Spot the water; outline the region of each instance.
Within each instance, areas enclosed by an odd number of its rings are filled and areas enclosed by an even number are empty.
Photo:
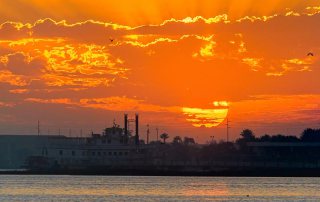
[[[320,178],[273,178],[221,177],[151,177],[129,176],[28,176],[0,175],[0,201],[86,201],[188,201],[291,201],[320,201]]]

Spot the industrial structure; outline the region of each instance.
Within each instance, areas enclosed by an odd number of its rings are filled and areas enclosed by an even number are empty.
[[[76,173],[105,174],[149,174],[154,175],[165,174],[182,175],[186,174],[195,175],[246,175],[269,176],[320,176],[320,142],[306,142],[295,140],[295,142],[263,142],[241,141],[234,143],[229,141],[220,143],[213,142],[213,136],[210,144],[204,145],[196,144],[193,138],[186,137],[182,140],[167,144],[155,141],[149,144],[149,128],[147,124],[147,144],[140,138],[139,129],[139,117],[137,113],[134,118],[129,118],[128,114],[124,114],[124,126],[122,127],[114,122],[112,127],[105,128],[101,134],[91,133],[90,137],[69,137],[58,135],[40,135],[40,128],[38,123],[38,135],[0,135],[0,174],[8,170],[19,170],[19,172],[72,174]],[[135,123],[131,130],[130,123]],[[159,136],[157,129],[157,141]]]
[[[132,159],[137,159],[142,157],[148,146],[141,142],[139,135],[139,116],[137,113],[134,119],[129,119],[128,114],[124,114],[124,128],[114,122],[112,127],[104,129],[102,134],[91,133],[91,137],[72,137],[48,135],[40,135],[40,128],[38,123],[38,135],[4,135],[0,136],[0,169],[43,168],[48,168],[62,169],[60,168],[84,169],[88,167],[93,167],[119,165],[124,165]],[[134,135],[133,130],[129,130],[129,123],[134,122],[135,124]]]

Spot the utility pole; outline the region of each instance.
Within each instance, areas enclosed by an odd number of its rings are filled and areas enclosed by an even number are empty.
[[[40,136],[40,121],[38,119],[38,136]]]
[[[132,134],[130,132],[130,124],[131,120],[129,119],[128,118],[127,126],[128,134]]]
[[[211,140],[211,144],[213,144],[214,140],[214,136],[210,136]]]
[[[149,144],[149,135],[150,131],[149,128],[149,124],[147,124],[147,144]]]
[[[159,130],[157,126],[156,130],[157,134],[157,141],[159,141]]]
[[[227,130],[227,144],[229,141],[229,130],[231,127],[230,126],[230,122],[228,118],[227,119],[227,124],[226,122]]]

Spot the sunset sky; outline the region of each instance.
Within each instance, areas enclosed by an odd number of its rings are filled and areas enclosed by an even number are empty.
[[[114,119],[123,126],[123,114],[128,113],[132,116],[139,112],[141,119],[141,136],[145,137],[146,125],[150,125],[151,135],[154,140],[157,126],[160,133],[167,132],[172,137],[177,135],[195,137],[200,142],[206,142],[213,134],[217,140],[226,138],[226,116],[230,121],[231,139],[236,139],[243,128],[251,128],[257,135],[281,133],[299,135],[305,127],[320,128],[320,0],[122,0],[76,0],[0,0],[0,134],[37,134],[37,120],[41,122],[41,134],[56,134],[60,127],[63,134],[68,135],[70,128],[72,136],[79,135],[80,128],[86,133],[92,131],[101,133],[102,128],[111,125]]]

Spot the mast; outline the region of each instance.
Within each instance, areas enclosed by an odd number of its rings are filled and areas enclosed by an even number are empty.
[[[228,118],[227,119],[227,124],[226,122],[227,132],[227,144],[229,141],[229,130],[231,127],[230,126],[230,122]]]
[[[149,124],[147,124],[147,144],[149,144],[149,136],[150,132],[149,128]]]
[[[159,130],[157,126],[156,130],[157,136],[157,141],[159,141]]]
[[[136,128],[135,133],[136,131],[135,138],[135,144],[138,145],[139,145],[139,116],[137,113],[135,116],[135,122]]]
[[[40,136],[40,121],[38,119],[38,129],[37,127],[38,131],[38,136]]]

